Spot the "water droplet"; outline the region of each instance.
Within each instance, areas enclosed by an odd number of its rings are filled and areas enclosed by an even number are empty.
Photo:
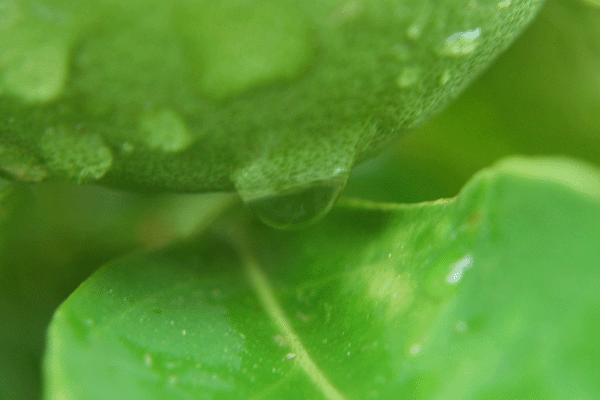
[[[396,80],[396,83],[398,87],[403,89],[412,86],[418,82],[420,75],[420,68],[413,66],[406,66]]]
[[[294,353],[291,352],[286,354],[286,359],[291,360],[296,358],[298,356]]]
[[[446,39],[443,46],[442,53],[449,56],[464,56],[473,53],[477,46],[477,42],[481,35],[481,28],[477,28],[469,31],[455,33]]]
[[[424,26],[427,20],[428,15],[426,14],[422,14],[418,19],[414,21],[414,23],[409,26],[406,33],[408,38],[415,41],[419,39],[422,35]]]
[[[47,165],[57,175],[64,176],[80,184],[87,183],[102,178],[111,168],[113,161],[113,156],[110,148],[106,146],[102,138],[96,134],[76,131],[67,125],[61,125],[55,128],[48,127],[40,139],[40,146]]]
[[[57,99],[62,93],[68,77],[70,48],[67,40],[46,38],[39,44],[31,45],[23,51],[20,47],[10,48],[14,46],[21,46],[21,42],[10,43],[8,53],[19,54],[3,67],[3,78],[4,89],[9,93],[18,97],[22,100],[29,103],[43,103]],[[13,30],[13,35],[19,35],[18,31]],[[7,36],[11,37],[10,32]]]
[[[147,353],[144,357],[144,361],[147,366],[152,366],[153,362],[153,359],[151,355]]]
[[[143,114],[140,121],[140,129],[142,133],[144,141],[149,148],[162,151],[168,153],[183,151],[191,145],[194,139],[189,130],[183,118],[177,113],[169,109],[163,109],[156,112]]]
[[[419,354],[422,350],[422,345],[419,343],[415,343],[410,347],[409,352],[412,356]]]
[[[121,144],[121,148],[120,149],[122,153],[127,154],[131,154],[135,149],[135,148],[130,142],[126,141]]]
[[[415,41],[421,38],[422,34],[427,23],[430,17],[432,10],[431,6],[426,2],[422,2],[421,7],[422,7],[421,11],[419,15],[407,29],[406,33],[408,38]]]
[[[369,140],[374,130],[361,126],[341,130],[334,136],[321,136],[297,134],[293,142],[283,142],[271,136],[266,137],[264,145],[254,154],[249,154],[247,160],[231,173],[231,178],[240,197],[263,222],[274,227],[284,229],[300,228],[316,222],[330,211],[345,185],[356,159],[357,149]]]
[[[306,323],[310,322],[311,318],[311,316],[303,313],[301,311],[297,311],[296,313],[296,317],[301,321],[304,323]]]
[[[417,25],[416,23],[408,27],[407,34],[408,38],[413,39],[411,40],[416,40],[420,38],[422,32],[422,28],[418,23]]]
[[[273,227],[281,229],[295,229],[304,227],[312,224],[320,220],[330,211],[344,188],[345,183],[331,181],[333,182],[320,182],[297,189],[286,193],[254,199],[246,202],[248,206],[258,218],[266,224]]]
[[[472,256],[467,255],[453,265],[450,272],[446,277],[446,282],[452,285],[458,283],[461,279],[464,271],[472,266],[473,260]]]
[[[501,0],[501,1],[497,3],[497,6],[498,10],[504,10],[510,7],[512,3],[512,0]]]

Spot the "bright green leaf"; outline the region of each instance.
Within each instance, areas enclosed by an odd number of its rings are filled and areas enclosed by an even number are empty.
[[[600,396],[597,376],[600,348],[596,339],[600,333],[600,245],[600,170],[566,159],[511,159],[476,175],[455,199],[412,205],[384,204],[345,200],[323,224],[298,232],[277,232],[256,223],[251,237],[243,238],[240,226],[223,222],[216,235],[153,253],[137,253],[107,265],[85,282],[57,311],[49,330],[45,370],[46,399],[358,399],[375,398],[444,399],[536,398],[551,399],[594,398]]]

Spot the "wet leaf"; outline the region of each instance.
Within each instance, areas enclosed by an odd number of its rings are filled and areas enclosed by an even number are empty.
[[[81,285],[57,311],[50,327],[45,363],[46,399],[115,399],[355,399],[378,398],[439,399],[541,398],[546,399],[597,398],[600,394],[598,383],[600,297],[599,248],[600,224],[600,170],[568,159],[528,159],[514,158],[475,175],[456,198],[412,205],[372,203],[345,199],[324,222],[299,232],[278,232],[257,223],[233,224],[224,221],[208,236],[156,252],[137,253],[107,265]]]
[[[75,0],[15,1],[6,2],[0,15],[0,94],[0,167],[20,179],[39,180],[54,176],[78,183],[97,182],[132,189],[161,189],[184,191],[237,190],[246,202],[291,195],[341,182],[342,186],[354,164],[391,139],[416,126],[444,107],[509,45],[534,17],[543,0],[366,0],[288,1],[262,0],[158,1],[98,1],[88,5]],[[328,207],[314,211],[319,216]]]

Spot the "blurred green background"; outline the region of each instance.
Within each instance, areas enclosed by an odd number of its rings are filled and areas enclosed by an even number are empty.
[[[356,167],[344,195],[382,201],[413,202],[454,196],[472,174],[509,154],[561,154],[576,157],[600,166],[600,7],[590,0],[551,0],[525,34],[451,106],[417,130],[409,133],[379,156]],[[138,195],[89,186],[80,187],[54,182],[35,184],[14,184],[0,182],[0,399],[34,399],[40,396],[40,362],[44,345],[45,330],[55,308],[88,276],[106,261],[137,248],[156,248],[190,233],[189,221],[211,202],[219,201],[209,195]]]

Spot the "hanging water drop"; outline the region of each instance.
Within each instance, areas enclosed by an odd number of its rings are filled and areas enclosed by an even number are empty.
[[[312,224],[323,218],[331,209],[337,200],[345,185],[345,181],[337,180],[323,182],[318,182],[275,195],[258,198],[246,201],[247,206],[252,210],[256,217],[266,224],[275,228],[282,229],[298,229]]]
[[[239,195],[256,217],[266,224],[279,229],[299,229],[317,222],[329,212],[345,187],[356,158],[356,149],[360,140],[368,140],[371,131],[361,127],[341,130],[338,139],[334,141],[324,140],[325,136],[305,135],[298,135],[301,147],[295,153],[283,152],[278,148],[282,145],[279,140],[272,139],[271,144],[262,149],[260,153],[250,158],[231,173],[231,179]]]

